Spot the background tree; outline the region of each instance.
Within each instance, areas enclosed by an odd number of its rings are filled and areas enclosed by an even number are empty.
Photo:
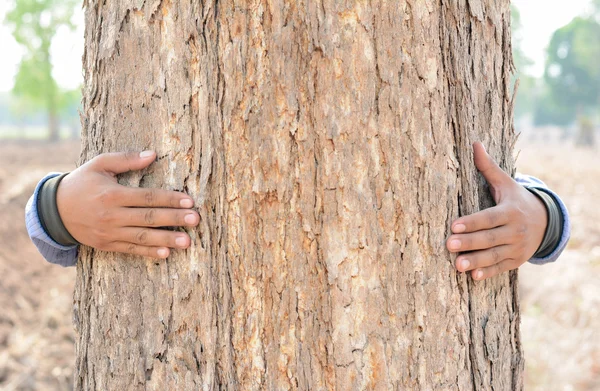
[[[592,11],[594,19],[596,19],[596,21],[600,21],[600,0],[592,0]]]
[[[568,115],[570,119],[578,118],[580,123],[580,132],[579,139],[592,144],[593,127],[589,125],[590,118],[598,114],[598,109],[600,105],[600,69],[596,64],[600,56],[600,24],[596,19],[595,14],[587,16],[577,17],[567,25],[555,32],[552,37],[547,51],[548,55],[545,72],[545,79],[548,86],[548,90],[554,100],[553,105],[561,107]]]
[[[109,2],[87,1],[82,161],[106,151],[155,149],[159,159],[147,171],[120,176],[121,184],[184,190],[195,199],[202,223],[190,233],[193,246],[159,261],[81,248],[73,312],[77,331],[76,390],[110,390],[387,390],[391,389],[520,390],[523,386],[516,271],[478,283],[456,271],[444,244],[452,219],[491,205],[488,189],[473,165],[471,142],[481,139],[506,170],[513,172],[512,144],[510,12],[508,0],[432,2],[406,0],[382,2],[215,1]]]
[[[68,107],[67,103],[74,93],[61,91],[52,74],[52,61],[50,51],[53,38],[60,27],[64,26],[72,29],[75,27],[71,21],[77,0],[14,0],[12,9],[7,13],[5,23],[12,28],[14,39],[26,49],[26,53],[20,62],[13,89],[13,93],[18,101],[17,106],[25,112],[33,112],[41,108],[46,111],[48,118],[49,139],[53,141],[59,139],[59,113]]]
[[[511,4],[511,16],[512,38],[513,57],[515,66],[515,73],[513,77],[514,82],[518,81],[518,88],[515,106],[515,119],[533,112],[538,92],[537,80],[528,73],[528,68],[533,64],[533,60],[527,56],[522,46],[522,25],[520,13],[517,7]]]

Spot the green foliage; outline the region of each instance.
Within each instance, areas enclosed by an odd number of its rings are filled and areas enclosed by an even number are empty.
[[[61,91],[52,75],[52,64],[50,52],[52,41],[59,28],[64,27],[71,29],[76,28],[71,20],[76,6],[80,3],[79,0],[12,0],[12,6],[6,16],[5,23],[12,31],[15,40],[25,48],[26,52],[21,60],[12,92],[17,101],[14,105],[21,115],[43,109],[48,113],[51,137],[56,130],[56,121],[60,113],[72,106],[73,92]]]
[[[544,76],[550,92],[556,103],[568,109],[573,117],[587,112],[596,110],[600,101],[600,67],[597,66],[600,59],[600,23],[592,16],[588,17],[578,17],[568,24],[554,33],[550,42],[547,52],[548,56]]]
[[[522,26],[520,12],[514,5],[511,5],[512,44],[513,54],[513,60],[516,70],[513,79],[513,85],[519,79],[519,84],[515,107],[515,117],[519,118],[525,114],[533,112],[535,99],[536,85],[536,79],[527,74],[527,68],[533,65],[533,61],[527,56],[522,48]]]
[[[553,125],[564,126],[568,126],[575,120],[576,114],[575,110],[572,107],[560,104],[555,98],[545,85],[540,94],[536,96],[535,103],[533,106],[533,120],[535,126]]]
[[[526,74],[521,73],[519,76],[519,82],[515,105],[515,109],[514,114],[516,118],[519,118],[530,113],[534,112],[537,100],[538,91],[539,89],[538,85],[539,80]]]
[[[38,110],[41,108],[46,108],[48,104],[48,99],[52,98],[58,95],[58,87],[52,75],[52,68],[49,59],[44,59],[40,53],[34,53],[25,56],[21,61],[18,71],[15,78],[15,83],[12,91],[15,96],[24,100],[31,106],[29,110]]]
[[[513,5],[511,5],[511,15],[512,37],[513,60],[515,65],[517,75],[525,74],[528,67],[533,65],[533,61],[526,55],[522,48],[522,24],[519,10]]]
[[[592,117],[600,113],[600,67],[596,66],[600,58],[600,0],[591,0],[590,12],[574,19],[567,25],[557,30],[553,35],[547,50],[547,58],[543,80],[535,79],[526,73],[532,62],[522,48],[521,41],[521,19],[518,10],[513,5],[511,8],[513,36],[513,56],[516,69],[515,76],[520,82],[515,111],[516,118],[528,113],[533,113],[535,125],[567,125],[584,116]]]
[[[596,20],[600,19],[600,0],[592,0],[592,9],[593,15],[592,15]]]

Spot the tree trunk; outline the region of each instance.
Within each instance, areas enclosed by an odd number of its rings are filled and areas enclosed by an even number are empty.
[[[510,21],[509,0],[271,1],[86,1],[86,39],[82,161],[107,151],[156,149],[159,158],[148,171],[121,176],[122,184],[183,190],[195,198],[202,221],[198,229],[189,230],[193,244],[188,251],[174,251],[166,262],[82,249],[78,265],[74,315],[77,332],[76,390],[522,390],[523,355],[519,338],[519,309],[516,271],[480,283],[454,270],[454,258],[444,248],[452,219],[492,205],[487,186],[473,165],[471,142],[481,140],[505,169],[512,173],[514,132],[512,125]]]

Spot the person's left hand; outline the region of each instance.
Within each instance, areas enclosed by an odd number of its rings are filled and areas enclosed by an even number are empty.
[[[484,210],[470,215],[461,217],[454,221],[451,227],[453,233],[445,243],[450,252],[461,253],[456,260],[456,268],[462,272],[470,271],[474,280],[482,280],[519,267],[533,256],[542,242],[547,224],[547,211],[541,200],[531,193],[505,173],[487,153],[481,143],[474,143],[473,147],[476,166],[488,182],[496,206]]]

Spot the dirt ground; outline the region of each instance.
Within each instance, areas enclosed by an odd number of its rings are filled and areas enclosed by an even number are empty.
[[[560,194],[569,207],[572,219],[573,235],[569,246],[557,264],[542,266],[526,265],[521,268],[522,336],[526,359],[526,390],[560,391],[565,390],[600,390],[600,270],[600,209],[592,203],[600,198],[600,149],[575,149],[568,143],[540,144],[520,143],[521,152],[517,163],[519,171],[537,176]],[[49,171],[64,171],[74,169],[80,143],[64,143],[50,146],[38,143],[22,144],[0,141],[0,287],[0,302],[3,308],[0,312],[0,390],[72,390],[74,358],[74,334],[71,318],[72,295],[76,269],[51,265],[45,262],[30,242],[24,224],[23,209],[39,178]]]
[[[587,390],[600,390],[600,208],[596,203],[600,198],[600,149],[575,148],[569,143],[558,140],[553,144],[544,146],[524,142],[519,145],[521,152],[517,161],[518,171],[538,177],[560,195],[569,210],[572,223],[572,235],[568,246],[557,263],[540,266],[527,264],[520,268],[520,287],[522,307],[522,339],[525,351],[526,367],[526,390],[554,391]]]
[[[73,169],[78,158],[79,142],[58,144],[50,146],[38,143],[19,144],[0,140],[0,302],[3,308],[0,312],[0,390],[72,390],[74,358],[74,332],[71,319],[72,294],[74,286],[75,270],[52,265],[44,261],[30,241],[26,231],[24,219],[24,208],[39,179],[49,171],[67,171]]]

